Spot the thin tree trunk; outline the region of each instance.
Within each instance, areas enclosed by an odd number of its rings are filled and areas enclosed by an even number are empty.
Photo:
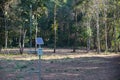
[[[107,23],[105,21],[105,47],[106,45],[105,51],[108,52],[108,44],[107,33]]]
[[[20,27],[20,33],[19,38],[19,42],[20,54],[22,54],[21,49],[22,45],[21,40],[22,39],[21,34],[22,32]]]
[[[107,10],[104,11],[105,19],[104,23],[105,25],[105,45],[106,49],[105,47],[105,52],[109,51],[108,50],[108,45],[107,32],[107,16],[106,12]]]
[[[116,26],[114,26],[114,45],[115,43],[114,50],[116,54],[117,52],[117,45],[116,32]],[[114,15],[114,22],[115,24],[115,19],[116,17],[114,13]]]
[[[114,27],[114,42],[115,46],[114,47],[115,53],[117,53],[117,44],[116,33],[116,27]]]
[[[99,26],[99,13],[97,11],[97,26],[96,24],[97,30],[97,52],[99,55],[100,51],[100,39]]]
[[[8,41],[8,31],[6,31],[5,34],[5,47],[7,50],[8,43],[7,45]]]
[[[6,18],[5,20],[5,49],[7,49],[7,45],[9,44],[7,44],[8,40],[8,32],[6,28]]]
[[[37,39],[38,28],[37,21],[37,15],[36,18],[36,29],[35,40]],[[35,41],[35,50],[37,54],[37,45]]]
[[[23,34],[22,45],[22,55],[24,51],[24,49],[25,39],[27,30],[25,30],[24,32],[23,30]]]
[[[118,10],[117,14],[118,18],[117,16],[117,21],[119,21],[120,17],[119,13],[120,15],[120,10],[118,6],[117,5]],[[120,53],[120,32],[119,35],[117,39],[119,40],[118,43],[118,50]],[[120,25],[119,23],[119,27],[120,29]]]
[[[30,42],[30,48],[32,48],[32,5],[30,5],[30,40],[29,38]]]
[[[87,52],[91,51],[90,50],[90,45],[91,39],[90,41],[90,37],[89,35],[88,41],[88,45]]]
[[[89,39],[91,39],[89,35],[88,37],[87,42],[87,51],[89,54],[90,48],[90,44],[91,40]]]
[[[90,41],[91,37],[91,35],[90,28],[91,30],[90,25],[91,19],[89,19],[89,21],[87,23],[87,29],[89,30],[87,43],[87,52],[91,51],[90,50],[90,46],[91,40]]]
[[[55,3],[54,10],[54,53],[56,53],[56,29],[57,31],[56,22],[56,7],[57,7]]]
[[[102,0],[104,7],[104,11],[103,15],[104,13],[104,19],[103,21],[105,28],[104,32],[105,30],[105,52],[108,52],[108,40],[107,36],[108,38],[107,31],[107,2],[108,4],[107,0]]]
[[[68,29],[68,39],[67,46],[69,46],[70,42],[70,32],[69,23],[67,23]]]
[[[76,48],[77,44],[76,46],[77,42],[77,11],[75,11],[75,29],[76,27],[75,34],[74,43],[73,52],[76,52]]]
[[[20,32],[19,41],[20,53],[21,54],[23,54],[25,41],[25,38],[27,30],[23,31],[25,30],[22,31],[20,28]]]
[[[100,48],[100,39],[99,26],[99,15],[100,11],[99,6],[99,0],[95,0],[95,4],[94,2],[95,8],[94,6],[95,10],[96,18],[96,23],[97,35],[97,53],[99,54],[101,49]]]

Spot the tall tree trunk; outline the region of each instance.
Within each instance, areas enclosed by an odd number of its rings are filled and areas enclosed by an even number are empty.
[[[5,31],[5,49],[9,48],[8,47],[8,31]]]
[[[29,38],[30,42],[30,48],[32,48],[32,5],[30,5],[30,40]]]
[[[54,53],[56,53],[56,36],[57,38],[56,34],[57,30],[56,23],[56,13],[57,5],[55,3],[54,10]]]
[[[70,30],[69,23],[67,23],[68,31],[68,37],[67,46],[69,46],[70,42]]]
[[[22,38],[22,31],[20,27],[20,29],[19,40],[19,44],[20,54],[22,54],[21,50],[22,46],[21,40]]]
[[[105,52],[108,52],[108,45],[107,32],[107,23],[105,21]]]
[[[36,18],[36,29],[35,40],[37,39],[38,28],[37,21],[37,15]],[[37,54],[37,43],[35,41],[35,50]]]
[[[0,24],[1,22],[0,27],[0,53],[2,49],[4,42],[3,44],[4,38],[4,33],[3,35],[4,29],[2,26],[2,25],[1,21],[2,23],[4,16],[4,9],[3,11],[4,7],[4,5],[3,3],[0,7],[0,18],[1,16],[0,20]]]
[[[99,55],[100,51],[100,39],[99,26],[99,13],[97,11],[96,15],[97,19],[97,25],[96,23],[97,31],[97,52]]]
[[[90,41],[90,36],[88,37],[87,46],[87,50],[88,54],[90,50],[90,45],[91,39]]]
[[[117,45],[116,32],[116,26],[114,26],[114,50],[116,54],[117,52]],[[116,20],[115,12],[114,14],[114,24],[115,22],[115,18]]]
[[[106,14],[107,10],[108,9],[104,8],[104,14],[105,18],[104,22],[105,28],[105,52],[109,51],[108,50],[108,45],[107,32],[107,12]]]
[[[116,54],[117,52],[117,44],[116,33],[116,27],[114,27],[114,45],[115,43],[114,50]]]
[[[8,43],[7,45],[8,42],[8,32],[6,28],[6,18],[5,20],[5,46],[6,50],[7,48]]]
[[[4,19],[5,23],[4,21],[5,31],[5,49],[7,49],[7,40],[8,38],[6,26],[6,13],[5,15],[6,11],[6,7],[4,5]]]
[[[23,54],[25,41],[25,38],[27,30],[21,30],[20,28],[20,32],[19,41],[20,53],[21,54]]]
[[[90,50],[90,46],[91,40],[90,41],[91,37],[90,28],[91,30],[90,25],[90,19],[87,23],[87,29],[89,30],[87,42],[87,52],[91,51]]]
[[[74,43],[73,52],[76,52],[77,42],[77,30],[78,32],[77,25],[77,11],[75,9],[75,34]]]
[[[96,17],[96,22],[97,34],[97,53],[99,54],[101,50],[100,47],[100,35],[99,30],[100,32],[99,27],[99,15],[100,11],[99,6],[99,0],[95,0],[94,6],[95,4],[95,9],[96,13],[95,11]]]
[[[23,34],[22,45],[22,55],[24,51],[25,39],[27,30],[23,30]]]

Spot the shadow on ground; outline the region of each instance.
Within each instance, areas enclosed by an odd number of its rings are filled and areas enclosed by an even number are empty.
[[[75,58],[71,58],[67,57],[69,58],[60,59],[42,60],[41,65],[42,65],[41,70],[41,80],[120,80],[120,57],[87,57]],[[23,60],[15,60],[0,58],[0,80],[38,80],[38,60],[31,60],[27,61]]]

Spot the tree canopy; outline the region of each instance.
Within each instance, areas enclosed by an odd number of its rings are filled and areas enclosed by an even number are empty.
[[[43,37],[45,44],[44,46],[47,47],[55,48],[56,47],[73,48],[74,50],[83,48],[89,50],[87,51],[96,49],[98,52],[103,51],[120,51],[120,14],[119,16],[120,10],[120,1],[118,0],[0,0],[0,37],[1,35],[0,42],[0,48],[4,48],[7,44],[8,47],[20,47],[19,42],[21,41],[25,43],[24,47],[29,47],[31,41],[32,46],[30,47],[35,47],[35,35]],[[37,33],[36,31],[37,28]],[[21,39],[20,37],[21,34]]]

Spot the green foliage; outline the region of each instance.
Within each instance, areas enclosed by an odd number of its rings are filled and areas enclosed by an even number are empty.
[[[87,27],[87,31],[86,29],[87,33],[87,34],[90,38],[92,35],[92,31],[90,27]]]
[[[55,31],[53,30],[58,30],[58,23],[54,24],[52,24],[52,30]]]
[[[96,16],[98,12],[98,14],[100,31],[100,38],[101,44],[100,44],[102,49],[105,50],[105,22],[107,26],[108,49],[114,49],[115,45],[115,39],[117,43],[120,43],[120,27],[119,29],[120,21],[120,15],[119,17],[120,9],[120,1],[114,0],[17,0],[19,1],[13,0],[14,1],[8,0],[0,0],[0,36],[2,36],[0,39],[0,48],[2,48],[5,44],[5,37],[4,39],[5,31],[5,21],[1,19],[7,18],[7,22],[8,38],[8,47],[12,46],[17,47],[18,45],[19,39],[20,29],[25,30],[27,30],[25,42],[25,46],[27,47],[29,43],[30,39],[29,40],[30,34],[30,24],[31,22],[32,36],[32,40],[33,44],[35,44],[34,40],[35,34],[35,27],[38,26],[38,36],[39,36],[43,37],[45,42],[45,46],[53,46],[54,40],[54,30],[56,29],[58,34],[57,35],[57,46],[60,47],[72,47],[75,41],[75,36],[78,38],[76,38],[78,46],[79,47],[86,47],[88,38],[91,38],[91,47],[92,49],[96,49],[96,39],[97,35],[96,34],[97,29],[96,26],[96,21],[97,17]],[[57,6],[56,9],[56,18],[55,22],[57,22],[57,23],[53,25],[54,21],[54,8],[55,4]],[[116,28],[116,35],[114,29],[114,28]],[[117,48],[119,48],[119,44],[117,44]],[[99,4],[98,4],[94,1],[98,1]],[[107,16],[105,18],[105,12]],[[77,37],[76,35],[77,32]]]

